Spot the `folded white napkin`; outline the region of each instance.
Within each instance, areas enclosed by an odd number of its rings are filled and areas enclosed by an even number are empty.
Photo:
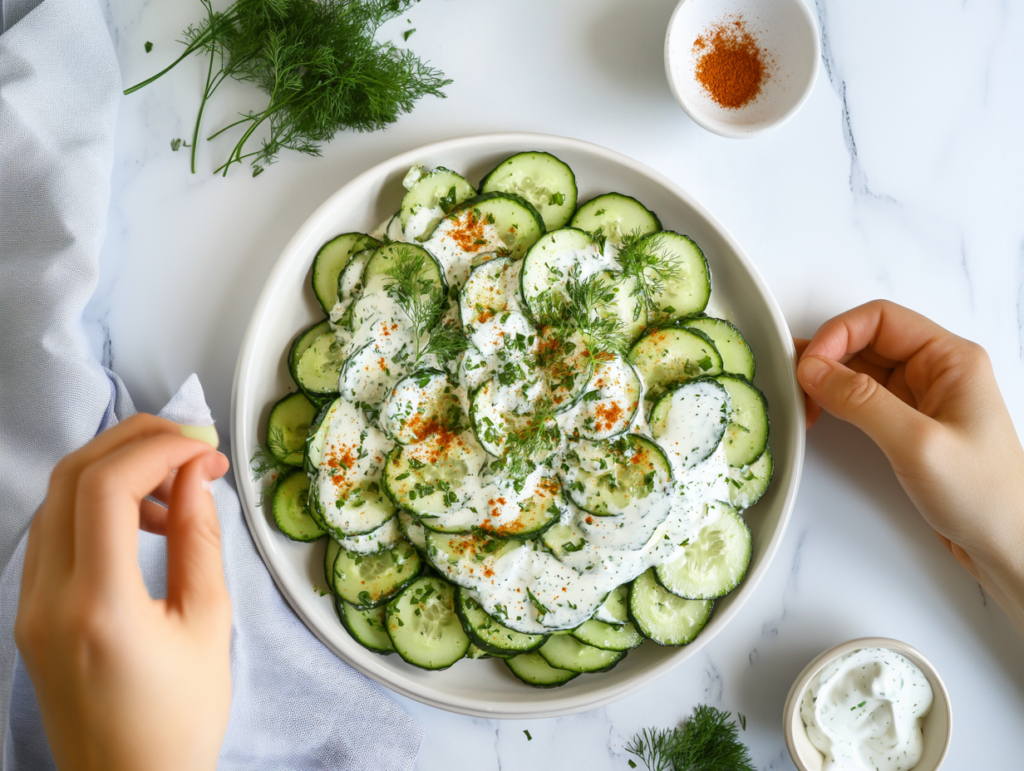
[[[94,0],[47,0],[29,12],[25,0],[0,0],[5,31],[0,36],[0,502],[0,657],[0,733],[5,771],[54,769],[32,686],[14,647],[12,637],[28,522],[44,497],[50,470],[61,457],[135,410],[121,381],[93,358],[82,328],[82,311],[95,288],[108,199],[120,79],[109,36]],[[413,766],[423,731],[373,683],[336,658],[306,629],[283,600],[255,549],[234,491],[223,479],[213,486],[221,522],[225,570],[233,607],[231,716],[219,766],[224,771],[258,768],[396,771]],[[198,380],[193,374],[161,414],[192,425],[213,423]],[[150,593],[160,598],[166,591],[166,553],[164,539],[140,532],[139,561]]]

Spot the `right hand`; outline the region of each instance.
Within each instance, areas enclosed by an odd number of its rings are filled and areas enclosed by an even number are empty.
[[[808,398],[808,425],[814,422],[821,409],[860,428],[882,449],[912,501],[959,563],[1001,604],[1024,633],[1024,454],[984,348],[951,333],[921,315],[888,301],[873,301],[827,321],[809,342],[798,341],[799,359],[797,377]]]

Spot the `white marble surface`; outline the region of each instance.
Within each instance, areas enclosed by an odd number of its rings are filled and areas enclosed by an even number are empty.
[[[988,348],[1019,430],[1024,428],[1024,147],[1024,4],[959,0],[818,0],[825,64],[807,106],[783,128],[747,142],[721,139],[697,127],[673,101],[664,78],[660,47],[674,1],[426,0],[384,31],[397,39],[409,25],[417,29],[408,44],[454,79],[446,100],[427,100],[385,133],[341,135],[316,159],[288,155],[256,180],[237,169],[225,180],[210,174],[229,147],[220,140],[202,148],[198,175],[189,175],[185,152],[170,152],[170,139],[189,135],[202,81],[198,61],[122,102],[103,279],[87,316],[96,346],[128,385],[140,409],[158,409],[193,370],[201,376],[215,417],[226,424],[236,354],[256,296],[287,239],[324,199],[353,176],[396,153],[433,140],[477,132],[519,130],[575,136],[626,153],[664,172],[700,198],[734,233],[766,276],[796,334],[807,336],[832,314],[877,296],[909,305]],[[948,769],[1015,767],[1024,755],[1024,664],[1020,642],[1000,610],[950,558],[919,518],[878,451],[858,432],[827,417],[811,433],[803,484],[786,539],[768,575],[744,610],[704,653],[654,685],[610,707],[562,719],[511,723],[471,719],[402,701],[428,732],[417,769],[628,769],[624,745],[640,727],[673,725],[701,701],[746,715],[746,738],[759,768],[792,768],[780,729],[785,692],[806,662],[823,649],[855,636],[878,635],[904,639],[932,658],[948,684],[956,718]],[[201,14],[197,2],[108,0],[107,13],[127,84],[143,79],[178,54],[178,32]],[[233,85],[208,112],[207,128],[225,124],[248,88]]]

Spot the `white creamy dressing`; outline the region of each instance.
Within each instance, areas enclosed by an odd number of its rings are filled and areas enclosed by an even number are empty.
[[[486,560],[489,576],[477,564],[470,581],[479,604],[489,613],[524,633],[573,628],[591,617],[610,592],[652,567],[682,554],[681,545],[718,517],[715,500],[728,500],[727,465],[721,444],[703,461],[690,465],[679,447],[694,446],[704,451],[713,428],[696,416],[670,421],[667,449],[675,477],[671,489],[657,490],[614,516],[594,517],[559,499],[562,523],[587,539],[582,548],[559,559],[535,540]],[[340,383],[343,399],[379,406],[407,371],[393,357],[415,345],[400,307],[383,291],[355,300],[353,332],[336,326],[340,311],[331,315],[347,361]],[[426,480],[445,479],[459,499],[431,520],[445,527],[499,525],[516,521],[522,508],[551,485],[551,470],[540,465],[518,489],[488,471],[489,457],[469,430],[458,436],[460,449],[443,464],[428,464]],[[502,312],[471,322],[472,346],[459,360],[457,396],[465,414],[469,413],[469,394],[503,368],[523,361],[537,346],[522,350],[509,344],[518,335],[528,338],[537,334],[519,303],[519,264],[506,272],[493,293]],[[608,421],[608,436],[632,425],[633,432],[651,437],[644,416],[643,385],[626,363],[618,359],[598,365],[586,389],[598,391],[598,399],[580,402],[555,416],[564,436],[577,436],[583,426],[616,405],[623,409],[617,421]],[[484,263],[505,247],[494,227],[481,221],[472,244],[459,237],[460,222],[446,217],[427,241],[418,242],[438,259],[450,287],[461,288],[475,265]],[[603,252],[594,247],[556,251],[547,259],[567,277],[571,268],[580,281],[602,271],[616,269],[615,248],[609,240]],[[513,413],[526,412],[548,387],[545,379],[524,370],[522,381],[497,390],[495,406]],[[422,207],[412,214],[403,233],[397,215],[382,225],[376,235],[396,241],[417,242],[416,237],[438,213]],[[334,431],[350,437],[352,428],[331,425],[326,441],[338,441]],[[373,451],[380,464],[392,444],[386,440]],[[321,496],[328,493],[321,465]],[[405,451],[415,455],[417,445],[408,445]],[[360,367],[356,377],[348,366]],[[560,468],[557,454],[551,467]]]
[[[823,771],[908,771],[919,763],[923,750],[922,720],[932,707],[933,693],[925,675],[909,659],[894,651],[883,648],[868,648],[854,651],[831,662],[819,673],[802,697],[801,716],[812,744],[825,755]]]

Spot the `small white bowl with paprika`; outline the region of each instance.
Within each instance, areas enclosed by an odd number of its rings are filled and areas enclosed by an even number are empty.
[[[821,58],[817,21],[803,0],[680,0],[671,18],[666,35],[665,54],[666,75],[674,97],[696,123],[711,132],[730,138],[748,138],[781,124],[797,112],[807,99],[816,80]]]

